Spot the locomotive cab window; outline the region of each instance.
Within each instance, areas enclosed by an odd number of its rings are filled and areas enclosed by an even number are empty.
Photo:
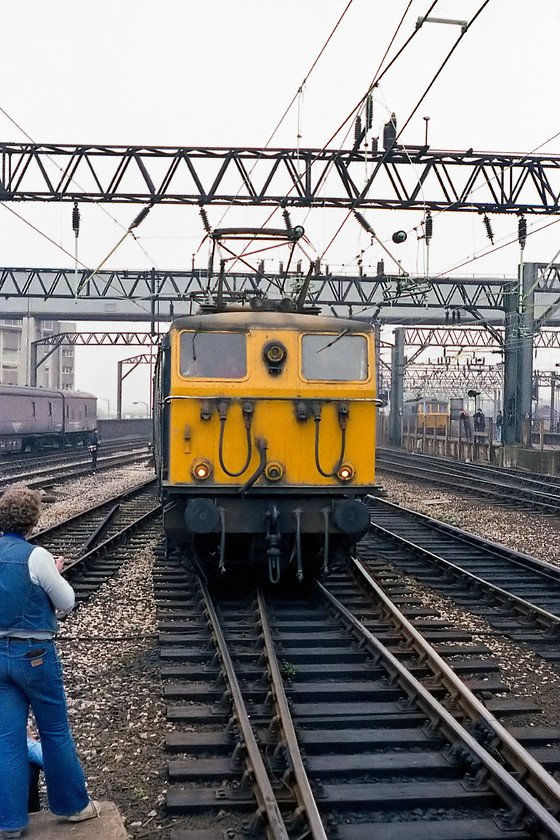
[[[247,359],[246,338],[245,334],[203,331],[186,331],[181,333],[180,342],[180,374],[184,377],[231,379],[244,378],[247,372]]]
[[[364,336],[350,335],[306,334],[302,338],[302,374],[305,379],[310,380],[362,381],[368,378],[367,342]]]

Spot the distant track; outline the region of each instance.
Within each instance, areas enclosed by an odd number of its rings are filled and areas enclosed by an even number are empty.
[[[476,494],[495,501],[556,514],[560,513],[560,478],[514,469],[499,468],[490,465],[476,464],[395,450],[378,449],[376,453],[376,466],[379,471],[401,478],[425,482],[457,492]]]
[[[161,525],[158,516],[162,508],[157,497],[156,479],[151,479],[108,499],[33,535],[30,542],[37,543],[46,548],[55,556],[62,555],[66,561],[62,574],[71,582],[76,595],[77,604],[88,598],[110,577],[117,572],[123,562],[134,559],[134,552],[142,545],[147,544],[161,533]]]
[[[10,465],[6,470],[3,460],[1,466],[0,493],[10,485],[21,483],[33,488],[42,488],[50,486],[54,481],[58,482],[92,473],[90,454],[77,450],[72,453],[67,453],[38,458]],[[124,465],[146,460],[152,455],[149,445],[134,441],[134,443],[125,443],[121,441],[100,451],[98,458],[96,472],[102,471]]]

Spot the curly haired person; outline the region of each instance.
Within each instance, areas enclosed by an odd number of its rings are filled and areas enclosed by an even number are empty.
[[[40,518],[40,501],[38,493],[24,487],[13,487],[0,496],[0,652],[0,838],[22,837],[28,822],[28,794],[29,772],[26,730],[29,707],[33,710],[43,750],[44,772],[50,810],[64,820],[75,822],[99,816],[98,803],[89,799],[83,773],[70,732],[61,665],[53,642],[58,626],[54,610],[68,611],[74,606],[74,590],[60,574],[64,558],[55,558],[46,550],[27,541]]]

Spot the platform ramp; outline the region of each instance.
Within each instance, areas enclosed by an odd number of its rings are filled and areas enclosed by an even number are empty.
[[[127,834],[119,811],[115,803],[111,801],[100,801],[101,808],[99,817],[78,823],[71,823],[60,821],[59,818],[47,811],[41,811],[30,815],[30,822],[24,840],[101,840],[127,840]]]

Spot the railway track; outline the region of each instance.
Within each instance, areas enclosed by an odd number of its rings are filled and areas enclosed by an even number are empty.
[[[77,450],[69,453],[45,456],[7,464],[3,460],[0,466],[0,493],[14,483],[22,483],[34,488],[45,488],[53,483],[91,473],[91,456],[86,452]],[[103,448],[103,453],[98,456],[96,472],[102,471],[144,460],[151,456],[151,450],[148,445],[137,441],[126,443],[122,441]]]
[[[560,568],[456,528],[450,525],[383,500],[370,498],[371,529],[360,553],[374,574],[377,564],[385,569],[388,558],[396,572],[410,575],[484,616],[495,628],[516,641],[528,644],[541,656],[551,662],[560,662],[558,639],[560,635]]]
[[[213,592],[174,557],[167,559],[161,551],[154,574],[168,719],[175,727],[167,739],[167,749],[178,756],[169,762],[168,812],[177,818],[171,840],[222,840],[226,838],[338,838],[342,840],[399,839],[491,840],[497,838],[560,837],[560,788],[549,772],[560,769],[560,733],[521,727],[510,733],[498,720],[536,709],[530,701],[509,698],[488,650],[404,591],[398,575],[387,568],[381,589],[361,564],[331,572],[326,585],[290,598],[258,591],[243,595]]]
[[[30,542],[39,544],[48,549],[54,556],[63,555],[66,561],[62,574],[69,580],[75,592],[77,605],[91,596],[106,580],[117,572],[122,563],[130,559],[135,549],[152,541],[162,531],[159,517],[161,506],[157,498],[156,479],[150,479],[125,492],[106,500],[33,535]]]
[[[538,510],[557,515],[560,511],[560,480],[556,477],[527,472],[517,469],[500,468],[487,465],[459,462],[450,459],[411,453],[398,450],[377,449],[376,466],[379,471],[402,478],[426,482],[455,491],[477,495],[494,501]]]

